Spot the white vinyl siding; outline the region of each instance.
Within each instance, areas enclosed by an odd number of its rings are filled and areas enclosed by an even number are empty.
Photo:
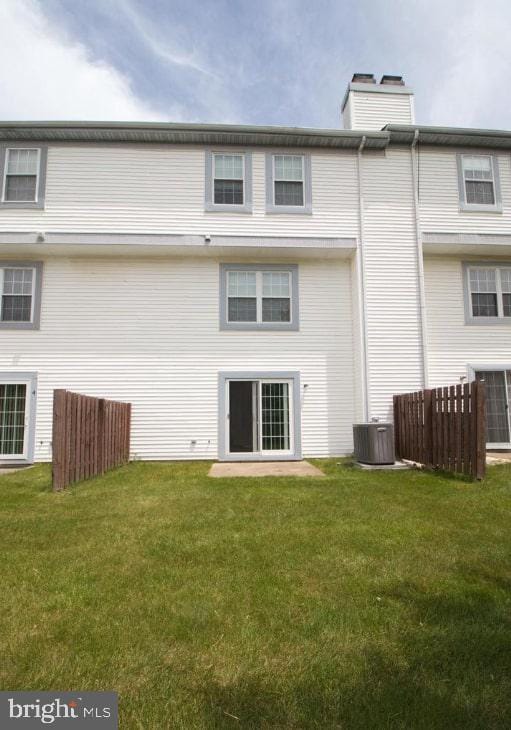
[[[362,155],[364,240],[363,244],[365,267],[365,304],[367,323],[367,349],[369,392],[369,416],[392,421],[392,395],[401,392],[410,392],[421,388],[423,384],[417,262],[417,246],[414,215],[411,156],[409,148],[390,148],[385,155],[367,152]]]
[[[205,208],[205,152],[203,147],[180,145],[143,145],[93,146],[84,144],[80,146],[70,145],[49,147],[44,210],[4,209],[0,218],[0,231],[21,232],[31,231],[158,234],[206,235],[316,237],[353,237],[357,235],[358,205],[356,186],[356,155],[354,151],[313,150],[310,154],[314,192],[314,215],[298,215],[280,211],[279,215],[268,215],[266,211],[266,150],[251,150],[252,166],[253,200],[240,210],[231,206],[226,210]],[[308,151],[296,150],[305,156]],[[248,206],[252,214],[243,211]]]
[[[40,373],[37,403],[36,460],[51,460],[51,428],[53,388],[65,388],[92,395],[133,402],[132,456],[141,459],[214,459],[217,455],[218,416],[218,372],[228,370],[300,371],[302,385],[302,448],[305,456],[326,456],[352,452],[353,395],[351,282],[349,261],[300,259],[300,331],[220,332],[218,324],[219,263],[213,258],[128,257],[92,258],[50,257],[45,262],[42,329],[34,335],[16,331],[1,333],[0,370],[33,369]]]
[[[379,131],[388,123],[407,125],[414,124],[413,95],[400,93],[351,91],[343,116],[345,127],[354,130],[370,130]]]
[[[427,256],[425,260],[425,278],[427,311],[429,370],[431,387],[459,382],[461,378],[467,378],[469,374],[469,366],[476,370],[480,368],[489,370],[501,367],[511,369],[511,347],[508,327],[466,327],[464,295],[466,288],[466,278],[462,261],[459,257],[447,256]]]
[[[419,144],[418,148],[419,162],[419,191],[422,232],[468,234],[511,234],[511,158],[508,154],[496,153],[492,155],[494,168],[496,175],[496,206],[480,205],[467,208],[464,203],[464,187],[461,172],[461,156],[455,148],[427,147]]]

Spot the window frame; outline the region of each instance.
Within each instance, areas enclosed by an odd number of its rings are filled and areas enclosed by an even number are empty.
[[[43,209],[45,205],[46,181],[47,157],[48,147],[39,144],[31,145],[23,143],[4,143],[0,145],[0,178],[2,186],[0,200],[0,208],[9,209]],[[38,169],[36,179],[36,199],[33,201],[9,201],[5,200],[9,151],[15,149],[34,150],[38,150]]]
[[[507,269],[511,270],[511,262],[479,261],[469,261],[463,263],[464,297],[465,323],[469,325],[485,326],[492,325],[511,326],[511,316],[503,316],[503,303],[500,270]],[[490,268],[496,270],[497,316],[482,317],[473,315],[472,302],[472,294],[470,278],[470,272],[474,269],[487,269]]]
[[[266,153],[265,159],[266,181],[266,214],[283,214],[312,215],[312,200],[311,157],[310,153],[304,152],[293,152],[288,149],[286,150],[273,150]],[[275,156],[303,157],[303,206],[275,205]]]
[[[219,273],[220,277],[219,296],[219,327],[221,331],[299,331],[299,297],[298,264],[265,264],[221,263]],[[249,322],[232,322],[228,320],[228,275],[230,271],[263,272],[281,272],[290,274],[290,322],[265,322],[261,321]],[[256,294],[257,302],[257,310],[259,315],[262,302],[262,291]],[[261,305],[259,300],[261,297]]]
[[[252,213],[252,155],[250,151],[235,149],[224,149],[217,148],[205,150],[205,212],[224,212],[248,214]],[[243,188],[244,200],[243,204],[215,204],[214,199],[214,159],[215,155],[238,155],[242,156],[243,162]]]
[[[0,260],[0,330],[36,330],[40,329],[41,296],[42,287],[42,276],[43,266],[42,262],[24,261]],[[9,268],[20,269],[29,269],[33,270],[32,289],[31,316],[31,321],[1,321],[1,311],[3,296],[4,270]]]
[[[460,210],[468,212],[502,212],[502,205],[498,159],[497,155],[490,153],[489,154],[478,152],[465,151],[457,154],[458,181]],[[490,159],[492,170],[492,178],[494,197],[494,204],[479,204],[467,203],[465,179],[463,167],[463,159],[467,157],[484,157]]]

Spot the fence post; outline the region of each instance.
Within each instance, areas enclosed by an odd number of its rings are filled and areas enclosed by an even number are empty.
[[[54,491],[61,491],[65,485],[65,472],[66,428],[65,420],[66,412],[66,391],[62,389],[54,389],[53,406],[52,452],[52,487]]]
[[[474,389],[475,422],[476,438],[475,463],[474,476],[479,480],[484,478],[486,467],[486,409],[485,404],[486,396],[484,383],[476,380],[473,384]]]
[[[105,470],[105,399],[101,398],[98,402],[98,414],[97,437],[97,448],[98,474],[103,474]]]
[[[399,414],[399,396],[394,394],[393,399],[393,411],[394,431],[395,453],[395,458],[399,460],[400,458],[400,440],[399,435],[400,431]]]
[[[433,463],[432,447],[433,435],[432,400],[432,390],[427,388],[424,392],[423,421],[424,421],[423,428],[423,465],[431,469]]]

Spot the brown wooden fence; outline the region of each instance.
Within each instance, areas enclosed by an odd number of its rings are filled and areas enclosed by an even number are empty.
[[[394,426],[397,457],[420,463],[427,467],[463,474],[479,479],[484,478],[486,461],[486,412],[484,383],[473,382],[394,396]]]
[[[131,404],[87,396],[59,389],[54,391],[53,414],[53,489],[58,492],[74,482],[101,474],[109,469],[129,462],[130,448]]]

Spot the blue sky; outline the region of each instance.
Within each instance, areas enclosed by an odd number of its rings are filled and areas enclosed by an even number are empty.
[[[54,119],[143,120],[240,123],[324,127],[340,127],[340,100],[354,71],[401,74],[416,93],[417,123],[511,128],[511,105],[507,88],[511,72],[511,3],[505,0],[402,0],[237,0],[144,0],[0,0],[0,62],[5,72],[0,76],[0,119]]]

